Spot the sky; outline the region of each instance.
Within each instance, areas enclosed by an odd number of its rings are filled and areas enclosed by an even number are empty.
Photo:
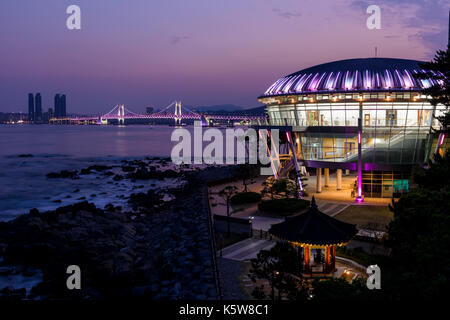
[[[41,92],[44,111],[53,106],[53,98],[56,93],[66,93],[68,113],[103,114],[119,103],[136,112],[144,112],[146,106],[164,107],[179,99],[184,105],[197,106],[224,104],[233,104],[245,107],[261,106],[257,99],[274,81],[283,76],[313,65],[341,59],[372,57],[377,46],[379,57],[385,57],[430,60],[438,49],[447,46],[450,2],[441,0],[185,0],[0,0],[0,112],[27,112],[27,93]],[[77,4],[81,10],[81,30],[68,30],[66,7]],[[369,5],[378,5],[381,10],[381,29],[368,30],[365,22],[370,15],[365,11]]]

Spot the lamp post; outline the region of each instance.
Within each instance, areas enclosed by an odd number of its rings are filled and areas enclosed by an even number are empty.
[[[357,194],[356,201],[359,202],[363,202],[362,191],[362,145],[361,147],[362,141],[362,119],[358,117],[358,161],[357,165],[358,173],[358,181]]]

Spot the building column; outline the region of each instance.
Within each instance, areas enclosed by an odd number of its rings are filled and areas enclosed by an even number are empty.
[[[330,246],[326,246],[325,249],[325,258],[326,272],[327,270],[327,273],[330,268],[331,264],[331,258],[330,260],[331,253],[331,249],[330,251],[331,247]]]
[[[345,170],[345,175],[349,175],[350,174],[350,170],[348,169]]]
[[[304,249],[304,270],[305,272],[309,272],[310,260],[310,248],[309,246],[306,246],[302,249]]]
[[[321,168],[317,168],[316,171],[316,191],[317,193],[321,193],[322,189],[322,173]]]
[[[329,168],[324,168],[325,185],[325,187],[328,187],[329,185]]]
[[[336,176],[337,186],[337,190],[341,190],[342,188],[342,169],[337,169]]]
[[[333,245],[332,250],[332,264],[333,272],[335,268],[336,252],[336,245]]]

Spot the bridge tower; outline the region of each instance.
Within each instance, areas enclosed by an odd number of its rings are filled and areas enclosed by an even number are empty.
[[[118,124],[120,125],[124,125],[124,119],[125,121],[124,117],[125,113],[124,109],[125,111],[124,105],[119,105],[118,112]]]
[[[174,115],[175,125],[181,125],[182,119],[181,101],[177,101],[176,103],[175,101],[175,111]]]

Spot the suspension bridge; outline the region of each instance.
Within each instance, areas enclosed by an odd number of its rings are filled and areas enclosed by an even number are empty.
[[[202,124],[208,124],[212,121],[218,120],[223,121],[241,121],[247,123],[257,123],[265,120],[265,115],[248,115],[242,114],[220,115],[195,112],[182,105],[180,101],[175,101],[160,111],[149,114],[144,114],[136,113],[128,109],[123,105],[117,105],[107,113],[99,116],[75,116],[62,119],[52,119],[51,122],[87,123],[107,124],[109,121],[114,120],[118,122],[118,124],[124,124],[126,119],[172,119],[175,121],[175,125],[181,125],[183,120],[195,120],[202,121]]]

